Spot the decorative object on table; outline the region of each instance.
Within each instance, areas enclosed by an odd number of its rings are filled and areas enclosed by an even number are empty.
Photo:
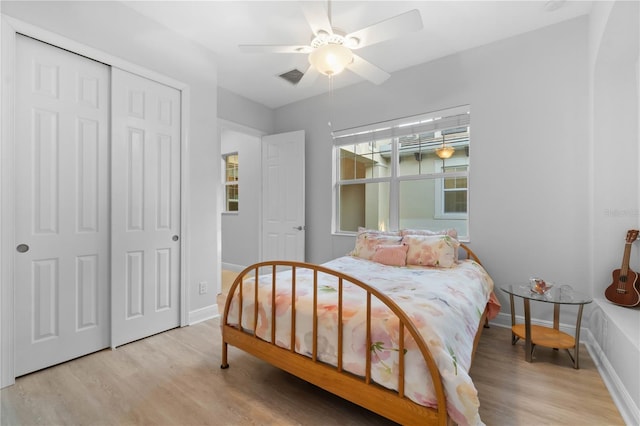
[[[640,305],[640,285],[638,281],[638,274],[629,268],[629,262],[632,243],[638,238],[639,230],[627,230],[625,248],[621,268],[613,271],[613,282],[605,291],[605,297],[611,302],[618,305],[626,307],[635,307]]]
[[[553,283],[544,280],[544,279],[536,277],[532,277],[530,280],[530,288],[532,292],[541,295],[545,294],[553,287]]]

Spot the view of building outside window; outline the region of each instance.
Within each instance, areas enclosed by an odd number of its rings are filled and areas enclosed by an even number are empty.
[[[230,154],[225,156],[224,155],[225,163],[225,211],[230,212],[237,212],[239,209],[238,192],[239,194],[238,175],[238,154]]]
[[[339,135],[335,140],[334,155],[337,162],[335,182],[336,196],[336,232],[356,232],[360,226],[371,229],[390,230],[409,228],[433,229],[456,228],[461,237],[468,236],[469,189],[468,189],[470,117],[469,110],[449,116],[441,116],[437,113],[416,122],[400,123],[388,128],[382,127],[366,132]],[[375,138],[379,135],[389,136],[385,138]],[[346,141],[355,143],[340,143]]]

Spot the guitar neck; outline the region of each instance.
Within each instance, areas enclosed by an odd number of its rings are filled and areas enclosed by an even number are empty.
[[[630,258],[631,249],[632,243],[628,241],[625,245],[624,253],[621,268],[621,274],[622,276],[626,276],[628,271]]]

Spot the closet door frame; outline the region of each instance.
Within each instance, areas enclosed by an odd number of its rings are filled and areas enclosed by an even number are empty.
[[[175,88],[181,92],[181,138],[180,163],[181,167],[180,248],[180,326],[188,325],[189,302],[188,297],[189,270],[188,255],[189,226],[186,220],[189,216],[189,183],[188,179],[189,161],[189,144],[188,133],[190,92],[188,85],[99,50],[19,20],[4,15],[0,17],[1,54],[0,59],[1,94],[0,105],[0,302],[0,388],[15,384],[14,355],[14,276],[13,259],[16,252],[14,246],[15,201],[14,180],[14,119],[16,34],[22,34],[87,57]]]

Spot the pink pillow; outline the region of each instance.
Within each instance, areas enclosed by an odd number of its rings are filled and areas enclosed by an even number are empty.
[[[457,229],[453,228],[447,228],[449,229],[444,229],[436,231],[429,230],[425,229],[402,229],[400,232],[402,236],[411,235],[447,235],[457,240],[458,236]],[[458,261],[458,250],[456,250],[454,256],[455,263]]]
[[[389,266],[405,266],[408,247],[405,243],[398,245],[377,245],[371,260]]]
[[[395,235],[382,234],[377,232],[368,232],[367,231],[358,233],[354,250],[350,254],[350,255],[369,260],[372,260],[372,258],[378,245],[396,245],[400,244],[402,238],[399,234]]]
[[[415,265],[439,267],[448,268],[454,266],[456,262],[456,254],[460,243],[455,239],[447,235],[407,235],[403,237],[402,242],[408,245],[407,257],[406,261],[408,265]]]

